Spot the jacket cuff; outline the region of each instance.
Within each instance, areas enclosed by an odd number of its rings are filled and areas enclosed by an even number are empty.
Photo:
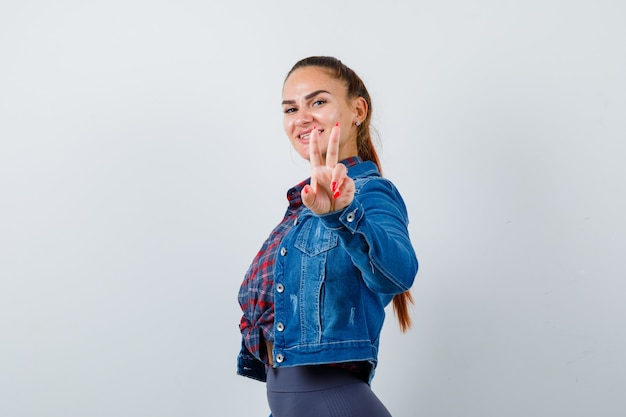
[[[355,198],[348,206],[343,209],[320,216],[320,218],[327,228],[337,230],[344,227],[352,233],[355,233],[360,222],[364,214],[363,208],[360,202]]]
[[[237,374],[243,376],[263,382],[266,382],[267,370],[265,364],[252,355],[242,342],[241,350],[237,358]]]

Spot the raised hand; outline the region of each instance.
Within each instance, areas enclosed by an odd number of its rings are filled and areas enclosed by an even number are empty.
[[[354,197],[355,188],[353,180],[347,174],[347,169],[345,165],[338,162],[340,127],[338,123],[330,132],[325,161],[319,148],[319,131],[314,128],[311,132],[309,146],[309,159],[311,167],[311,184],[304,187],[302,194],[303,203],[313,212],[320,215],[343,209],[351,203]]]

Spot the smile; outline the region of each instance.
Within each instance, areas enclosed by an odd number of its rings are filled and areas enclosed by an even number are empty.
[[[312,131],[313,130],[306,132],[299,135],[298,138],[301,139],[309,139]],[[324,132],[324,130],[322,129],[318,129],[318,133],[320,134]]]

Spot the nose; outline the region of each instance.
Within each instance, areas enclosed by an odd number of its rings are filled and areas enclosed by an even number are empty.
[[[305,126],[313,121],[313,118],[311,113],[306,109],[300,109],[298,112],[296,120],[296,125],[299,126]]]

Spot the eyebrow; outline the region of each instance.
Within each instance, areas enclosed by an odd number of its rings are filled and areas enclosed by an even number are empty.
[[[306,95],[304,98],[306,100],[310,99],[321,93],[325,93],[329,94],[331,93],[326,90],[317,90],[313,92]],[[283,100],[281,104],[283,105],[288,104],[295,104],[295,100]]]

